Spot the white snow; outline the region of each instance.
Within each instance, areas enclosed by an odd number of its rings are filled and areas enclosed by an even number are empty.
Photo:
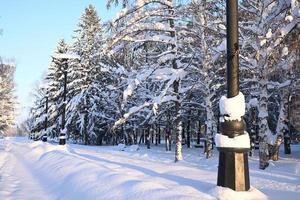
[[[138,151],[139,150],[139,146],[137,145],[133,145],[127,146],[124,144],[118,144],[117,147],[118,150],[121,151],[131,152]]]
[[[168,80],[172,79],[177,80],[182,80],[186,75],[186,71],[185,73],[184,69],[180,69],[166,68],[161,68],[154,71],[152,77],[157,79],[160,80]]]
[[[282,56],[284,56],[288,55],[289,52],[288,47],[284,47],[282,51]]]
[[[271,145],[274,145],[275,144],[277,140],[277,136],[279,135],[275,134],[272,134],[274,133],[270,130],[268,130],[266,134],[267,136],[267,143]]]
[[[226,26],[223,24],[219,24],[218,27],[223,30],[226,30]]]
[[[216,134],[215,137],[215,142],[217,147],[221,147],[236,148],[250,148],[250,140],[249,136],[247,132],[246,131],[243,135],[237,136],[233,138],[229,138],[228,136],[220,134]]]
[[[272,37],[272,29],[268,29],[268,31],[266,35],[267,40],[268,39]]]
[[[267,40],[266,39],[262,39],[260,42],[260,46],[264,46],[266,44]]]
[[[116,149],[120,151],[124,151],[131,152],[137,151],[139,150],[139,146],[137,145],[133,145],[127,146],[124,144],[121,143],[117,145]]]
[[[156,115],[158,113],[159,105],[159,104],[155,102],[153,105],[153,108],[152,109],[154,114]]]
[[[236,192],[228,188],[220,187],[216,187],[209,192],[218,199],[227,200],[266,200],[268,199],[267,196],[255,188],[251,187],[249,191],[245,192]]]
[[[232,98],[227,98],[226,96],[222,96],[219,103],[220,114],[223,115],[229,115],[229,117],[225,116],[224,118],[227,120],[241,120],[241,117],[245,115],[245,100],[244,96],[240,91],[239,94],[236,96]]]
[[[25,138],[6,138],[0,140],[0,199],[28,200],[33,199],[45,200],[60,199],[69,200],[96,199],[125,200],[134,199],[195,200],[218,199],[223,200],[227,199],[234,200],[266,199],[279,200],[285,199],[292,200],[298,199],[300,194],[300,145],[292,145],[292,155],[285,155],[280,150],[280,160],[276,162],[271,162],[269,167],[265,170],[258,170],[258,151],[253,157],[249,157],[249,162],[251,189],[247,192],[236,192],[226,188],[216,187],[218,162],[218,151],[215,150],[214,155],[211,159],[206,159],[202,149],[194,148],[189,149],[183,148],[184,160],[174,163],[174,152],[165,152],[164,145],[151,147],[151,150],[141,145],[136,152],[137,145],[130,147],[126,146],[124,151],[120,151],[114,146],[86,146],[70,144],[63,146],[56,144],[29,141]]]
[[[268,116],[268,112],[261,110],[260,109],[258,117],[260,118],[264,118]]]
[[[259,102],[257,98],[254,98],[250,99],[247,105],[250,107],[258,107],[259,106]]]
[[[130,97],[132,95],[135,85],[136,84],[129,84],[127,88],[126,89],[125,91],[124,89],[123,96],[124,101],[127,101],[128,97]]]
[[[293,21],[293,16],[291,15],[287,15],[289,16],[286,16],[285,20],[289,21],[289,22]]]
[[[145,0],[137,0],[136,5],[139,7],[143,6],[145,2]]]
[[[220,52],[224,52],[225,51],[227,47],[227,42],[225,38],[215,49],[216,51]]]
[[[68,53],[57,53],[53,54],[53,57],[59,59],[79,59],[81,58],[77,55]]]
[[[118,144],[117,147],[117,149],[121,151],[125,151],[124,150],[126,147],[126,145],[121,143],[122,144]]]
[[[66,136],[64,135],[60,136],[59,135],[59,139],[66,139]]]
[[[280,29],[281,37],[283,37],[287,35],[295,26],[298,22],[299,24],[299,20],[294,20],[282,28]]]

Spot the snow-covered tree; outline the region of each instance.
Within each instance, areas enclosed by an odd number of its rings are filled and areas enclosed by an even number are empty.
[[[43,88],[43,97],[37,97],[33,111],[41,123],[35,127],[42,127],[45,97],[49,99],[49,130],[54,138],[61,132],[67,131],[70,137],[76,140],[81,140],[86,144],[100,144],[104,141],[111,144],[116,144],[123,141],[127,144],[132,144],[145,139],[148,149],[155,138],[163,132],[166,137],[166,149],[170,151],[172,134],[176,144],[175,161],[182,160],[182,134],[186,135],[187,145],[191,147],[191,138],[196,129],[200,129],[202,123],[206,125],[205,135],[207,143],[206,158],[212,157],[212,138],[217,131],[218,107],[219,96],[225,92],[225,56],[226,43],[225,10],[224,1],[206,0],[183,1],[181,6],[176,0],[107,0],[109,6],[121,3],[122,9],[112,21],[102,26],[94,6],[89,6],[82,15],[74,35],[74,42],[70,48],[61,40],[53,57]],[[268,149],[267,142],[271,143],[270,139],[282,134],[285,127],[288,94],[300,84],[293,73],[297,71],[294,67],[289,67],[290,63],[296,63],[297,53],[292,53],[291,39],[288,46],[285,40],[299,21],[299,1],[254,1],[242,0],[240,4],[240,54],[241,88],[247,99],[250,111],[253,107],[258,111],[262,149]],[[256,111],[248,115],[256,119]],[[66,129],[63,130],[64,115],[66,119]],[[276,135],[271,134],[270,128],[274,132],[277,126]],[[268,123],[272,122],[273,126],[268,127]],[[281,72],[280,78],[274,78]],[[196,134],[200,141],[200,133]],[[248,123],[252,123],[249,116]]]
[[[174,109],[172,113],[176,136],[176,149],[175,161],[182,160],[181,149],[181,134],[182,128],[180,96],[179,93],[180,87],[180,83],[185,74],[181,60],[181,54],[178,47],[178,42],[176,32],[176,20],[177,18],[174,4],[172,0],[149,1],[148,0],[142,1],[139,0],[129,5],[120,12],[119,16],[114,22],[114,27],[122,27],[112,36],[111,47],[112,54],[118,52],[123,47],[130,48],[130,52],[134,60],[132,68],[128,68],[129,78],[123,96],[123,106],[128,106],[122,119],[118,120],[116,125],[126,122],[131,117],[135,115],[140,115],[143,111],[144,119],[151,123],[151,117],[155,116],[163,103],[170,102],[174,102]],[[134,93],[143,98],[133,104],[130,99],[136,99]]]
[[[269,116],[268,111],[268,103],[269,93],[268,89],[271,86],[282,87],[280,82],[275,83],[269,80],[269,74],[276,69],[275,57],[274,55],[279,47],[281,52],[285,51],[281,44],[286,35],[299,23],[299,4],[296,0],[290,1],[281,0],[273,1],[257,1],[245,0],[241,2],[241,11],[242,21],[240,22],[242,46],[241,57],[241,63],[243,68],[248,68],[248,71],[252,73],[252,80],[256,84],[258,99],[259,97],[259,124],[260,150],[260,159],[261,163],[260,168],[264,169],[267,164],[268,144],[274,144],[274,137],[269,128],[268,121]],[[245,79],[249,82],[251,79]]]
[[[14,92],[15,85],[14,83],[14,79],[15,65],[11,63],[7,63],[3,62],[2,61],[0,57],[0,134],[1,136],[4,132],[4,131],[11,127],[14,123],[15,117],[15,110],[16,104]]]
[[[101,70],[100,64],[102,39],[102,32],[99,18],[95,9],[91,4],[85,11],[81,18],[77,29],[75,30],[76,36],[74,37],[75,41],[72,47],[72,52],[78,56],[78,59],[72,61],[70,66],[71,68],[70,73],[71,81],[69,85],[72,97],[68,105],[67,124],[69,131],[73,134],[79,134],[85,144],[90,144],[92,137],[97,138],[96,132],[95,131],[96,113],[99,108],[99,101],[101,98],[99,88],[101,84],[100,76]]]
[[[48,115],[48,114],[46,111],[46,91],[42,84],[41,85],[37,85],[37,87],[32,91],[32,95],[34,98],[33,106],[32,106],[29,114],[28,123],[29,128],[31,133],[35,133],[37,137],[41,136],[45,127],[45,120]]]
[[[205,112],[206,116],[205,122],[206,128],[206,134],[207,147],[206,152],[207,158],[212,157],[212,140],[213,136],[217,131],[217,119],[215,109],[219,95],[218,94],[223,87],[225,82],[224,71],[225,71],[224,58],[225,44],[224,17],[224,9],[222,1],[211,1],[200,0],[196,1],[192,1],[183,11],[188,20],[186,27],[182,32],[182,39],[185,43],[184,48],[187,49],[186,55],[190,55],[191,61],[187,69],[188,73],[186,83],[188,92],[194,95],[189,104]]]
[[[58,137],[60,133],[64,130],[65,127],[66,103],[69,98],[68,94],[67,85],[69,81],[68,76],[70,68],[69,67],[69,63],[70,57],[73,57],[69,53],[68,47],[63,39],[58,42],[57,48],[52,56],[52,61],[49,67],[44,88],[45,88],[45,94],[48,98],[49,104],[49,127],[48,131],[49,131],[51,137]]]
[[[69,86],[72,97],[68,104],[67,114],[68,130],[73,136],[78,137],[76,134],[87,144],[94,143],[101,144],[104,137],[109,128],[115,119],[115,115],[118,111],[118,106],[114,100],[118,99],[118,91],[115,91],[116,82],[119,77],[117,67],[119,66],[113,67],[114,65],[106,56],[103,52],[104,39],[101,21],[94,7],[90,5],[85,11],[80,20],[78,27],[75,31],[74,43],[72,47],[72,52],[78,56],[78,59],[74,60],[70,63],[70,81]]]

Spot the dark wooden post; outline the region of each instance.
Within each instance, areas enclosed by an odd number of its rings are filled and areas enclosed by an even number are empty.
[[[161,127],[159,125],[158,136],[158,144],[161,144]]]
[[[147,129],[146,138],[146,143],[147,149],[150,149],[150,125],[147,125]]]
[[[65,126],[66,118],[65,120],[66,116],[66,104],[67,88],[67,67],[66,65],[68,64],[65,64],[63,71],[64,78],[64,82],[63,97],[62,114],[61,129],[59,139],[59,144],[61,145],[65,145],[66,143],[66,137]]]
[[[218,177],[217,184],[218,186],[227,187],[237,191],[248,191],[250,187],[249,175],[248,162],[248,154],[249,148],[218,147],[219,152],[219,156]],[[238,35],[238,0],[226,0],[226,10],[227,32],[227,98],[231,98],[236,97],[239,93],[239,63],[238,58],[239,54]],[[221,123],[221,127],[222,135],[228,136],[228,138],[233,138],[244,134],[245,126],[245,122],[242,120],[225,120],[225,121]]]
[[[47,141],[48,133],[47,135],[48,120],[48,96],[46,96],[46,100],[45,105],[46,109],[45,107],[45,113],[46,115],[44,123],[44,134],[42,136],[42,141],[45,142]]]

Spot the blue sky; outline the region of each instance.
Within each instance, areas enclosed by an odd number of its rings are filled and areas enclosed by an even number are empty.
[[[17,87],[16,92],[18,99],[21,104],[21,108],[20,112],[23,119],[27,109],[30,106],[33,99],[30,94],[32,90],[42,78],[42,74],[46,72],[51,59],[51,55],[55,49],[59,39],[64,38],[69,44],[72,40],[73,30],[75,29],[80,17],[84,11],[85,7],[91,4],[95,6],[102,21],[106,21],[115,15],[117,8],[106,9],[106,0],[0,0],[0,29],[3,29],[3,33],[0,36],[0,56],[6,59],[14,59],[16,64],[16,70],[15,79]]]

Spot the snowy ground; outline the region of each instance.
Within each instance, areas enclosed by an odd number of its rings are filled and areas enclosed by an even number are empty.
[[[289,199],[288,200],[299,199],[300,193],[300,145],[292,146],[293,155],[287,156],[282,154],[280,161],[271,163],[267,169],[263,171],[258,169],[257,157],[250,158],[250,179],[252,187],[251,192],[234,192],[227,189],[216,187],[218,155],[216,151],[213,159],[206,160],[201,149],[184,149],[184,162],[174,163],[174,152],[165,152],[163,147],[153,147],[150,151],[141,146],[139,151],[121,151],[116,147],[95,147],[76,145],[60,146],[56,144],[29,141],[25,138],[6,138],[0,140],[0,199],[19,199],[26,200],[37,199],[41,200],[46,199],[107,199],[111,200],[118,199],[134,200],[139,199],[204,199],[216,199],[216,195],[224,199],[248,199],[267,198],[273,200]]]

